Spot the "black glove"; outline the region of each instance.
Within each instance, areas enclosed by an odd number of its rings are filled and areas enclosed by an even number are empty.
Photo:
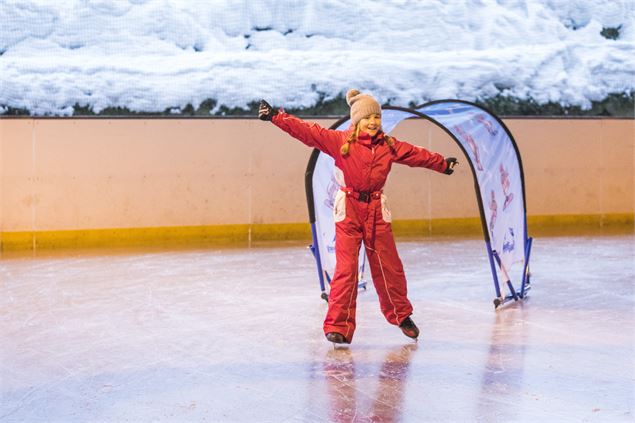
[[[459,163],[456,158],[452,157],[449,157],[445,159],[447,166],[446,170],[444,172],[445,174],[450,175],[454,172],[454,167]]]
[[[263,98],[260,103],[258,114],[258,118],[261,120],[266,121],[271,121],[273,117],[277,114],[277,111],[273,110],[272,106],[266,101]]]

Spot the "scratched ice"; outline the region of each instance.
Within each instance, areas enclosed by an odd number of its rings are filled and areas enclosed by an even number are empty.
[[[634,239],[633,235],[536,238],[532,259],[532,289],[530,299],[495,312],[492,305],[493,290],[483,242],[477,239],[434,239],[399,242],[415,310],[414,319],[422,330],[422,339],[415,344],[382,320],[373,288],[359,294],[357,334],[351,347],[334,349],[323,337],[321,326],[326,304],[320,298],[313,259],[302,244],[250,249],[41,253],[33,257],[3,257],[0,263],[0,422],[232,421],[236,422],[419,421],[599,421],[608,422],[633,421],[634,375]]]

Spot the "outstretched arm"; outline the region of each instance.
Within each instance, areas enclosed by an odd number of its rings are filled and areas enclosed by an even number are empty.
[[[456,158],[450,157],[446,159],[440,153],[431,152],[425,148],[413,145],[406,142],[395,140],[394,149],[396,156],[395,162],[413,167],[425,167],[449,175],[453,173],[454,167],[458,162]]]
[[[262,100],[259,109],[259,118],[262,120],[269,120],[281,129],[302,142],[307,146],[317,148],[321,151],[333,157],[337,155],[344,139],[344,133],[340,131],[326,129],[314,123],[309,123],[302,120],[281,110],[276,112],[266,101]]]

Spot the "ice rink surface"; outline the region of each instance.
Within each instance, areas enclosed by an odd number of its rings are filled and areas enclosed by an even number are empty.
[[[3,255],[0,264],[0,422],[422,422],[632,422],[634,418],[635,350],[634,235],[535,238],[531,260],[532,288],[528,300],[493,310],[494,287],[482,239],[437,238],[397,242],[409,282],[409,296],[415,308],[413,318],[423,333],[417,344],[383,320],[372,284],[358,296],[358,328],[352,346],[334,348],[321,333],[326,303],[321,300],[314,260],[304,244],[284,244],[248,249],[218,249],[43,252],[28,256]]]

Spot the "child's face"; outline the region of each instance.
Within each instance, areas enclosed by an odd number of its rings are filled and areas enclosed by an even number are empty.
[[[364,132],[368,134],[372,137],[376,135],[381,129],[381,116],[377,114],[372,114],[365,117],[360,120],[359,125],[359,129]]]

